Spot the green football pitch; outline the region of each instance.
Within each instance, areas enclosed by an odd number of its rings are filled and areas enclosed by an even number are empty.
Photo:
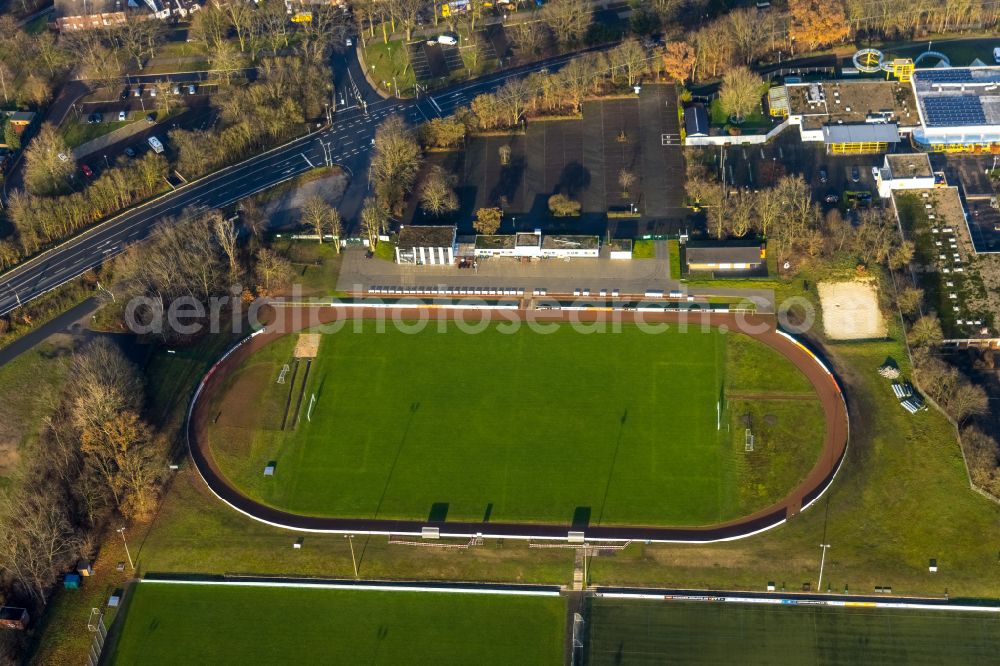
[[[310,363],[292,360],[297,334],[279,339],[245,361],[215,398],[208,442],[223,474],[250,497],[279,508],[306,515],[371,518],[663,525],[703,525],[738,518],[779,500],[801,481],[819,456],[824,436],[824,414],[811,384],[785,357],[746,335],[698,329],[651,334],[632,326],[601,334],[583,334],[566,325],[546,335],[524,328],[511,335],[492,328],[476,335],[460,332],[452,322],[443,334],[436,324],[409,335],[390,325],[380,334],[372,321],[321,337],[318,356]],[[755,436],[754,451],[745,451],[745,426],[749,419]],[[273,477],[262,474],[269,462],[275,462]]]
[[[169,584],[147,582],[134,585],[127,599],[124,621],[112,646],[110,664],[444,664],[561,664],[566,605],[564,598],[431,593]]]
[[[995,664],[1000,644],[1000,616],[993,613],[962,613],[871,608],[843,608],[812,606],[772,606],[726,603],[642,601],[595,598],[592,602],[587,625],[587,663],[593,666],[608,664],[716,664],[725,663],[758,664]]]

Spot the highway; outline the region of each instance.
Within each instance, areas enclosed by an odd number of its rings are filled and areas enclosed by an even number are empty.
[[[508,79],[544,69],[556,70],[578,54],[569,54],[493,74],[413,100],[383,99],[366,83],[355,53],[351,51],[334,56],[334,85],[338,103],[332,123],[294,141],[190,183],[108,220],[7,272],[0,277],[0,316],[76,277],[120,253],[129,245],[145,239],[160,221],[186,210],[201,211],[223,207],[321,166],[329,164],[342,166],[352,177],[341,207],[343,217],[349,221],[356,216],[368,187],[367,170],[376,127],[388,116],[398,114],[414,125],[433,117],[449,115],[478,95],[496,89]]]

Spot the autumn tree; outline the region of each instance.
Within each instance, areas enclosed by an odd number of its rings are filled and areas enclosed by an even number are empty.
[[[669,77],[682,84],[692,77],[696,61],[695,49],[688,42],[680,41],[667,43],[662,56],[664,70]]]
[[[746,116],[759,108],[763,82],[761,78],[745,67],[739,66],[730,69],[724,74],[720,90],[719,97],[722,110],[737,122],[742,122]]]
[[[813,50],[820,46],[837,43],[847,38],[850,34],[850,26],[846,18],[842,0],[789,0],[791,20],[789,35],[792,40],[804,46],[806,50]]]
[[[582,208],[581,203],[561,193],[557,193],[549,197],[548,202],[548,208],[553,215],[559,217],[565,217],[579,215]]]
[[[924,296],[924,290],[919,288],[912,287],[908,287],[901,290],[896,297],[896,304],[904,316],[913,316],[919,312]]]
[[[428,170],[420,189],[420,202],[423,209],[432,215],[437,216],[458,210],[458,199],[453,187],[456,179],[446,172],[442,167],[435,165]]]
[[[500,228],[502,217],[502,213],[501,209],[493,207],[481,208],[476,211],[476,218],[473,224],[474,229],[480,234],[489,235],[495,234]]]
[[[936,314],[929,314],[921,317],[914,322],[909,331],[909,341],[912,346],[917,347],[930,347],[939,344],[943,338],[942,328],[939,320]]]
[[[460,145],[464,139],[467,131],[465,124],[457,116],[450,116],[443,118],[433,118],[419,126],[419,134],[421,143],[427,148],[445,148]]]

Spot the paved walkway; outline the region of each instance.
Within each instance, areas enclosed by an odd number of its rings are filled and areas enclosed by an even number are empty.
[[[141,120],[138,120],[78,146],[72,150],[74,160],[79,160],[89,155],[99,152],[112,145],[144,131],[149,128],[149,124]],[[133,116],[137,113],[138,112],[133,112]]]
[[[64,312],[46,323],[18,338],[0,350],[0,368],[56,333],[72,332],[80,322],[87,321],[98,308],[100,304],[96,298],[88,298],[83,302]]]

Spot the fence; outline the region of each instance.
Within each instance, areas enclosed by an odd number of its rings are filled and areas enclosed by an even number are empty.
[[[88,654],[87,666],[96,666],[99,664],[101,655],[107,635],[107,629],[103,617],[103,613],[99,612],[96,624],[90,624],[89,626],[94,633]]]

